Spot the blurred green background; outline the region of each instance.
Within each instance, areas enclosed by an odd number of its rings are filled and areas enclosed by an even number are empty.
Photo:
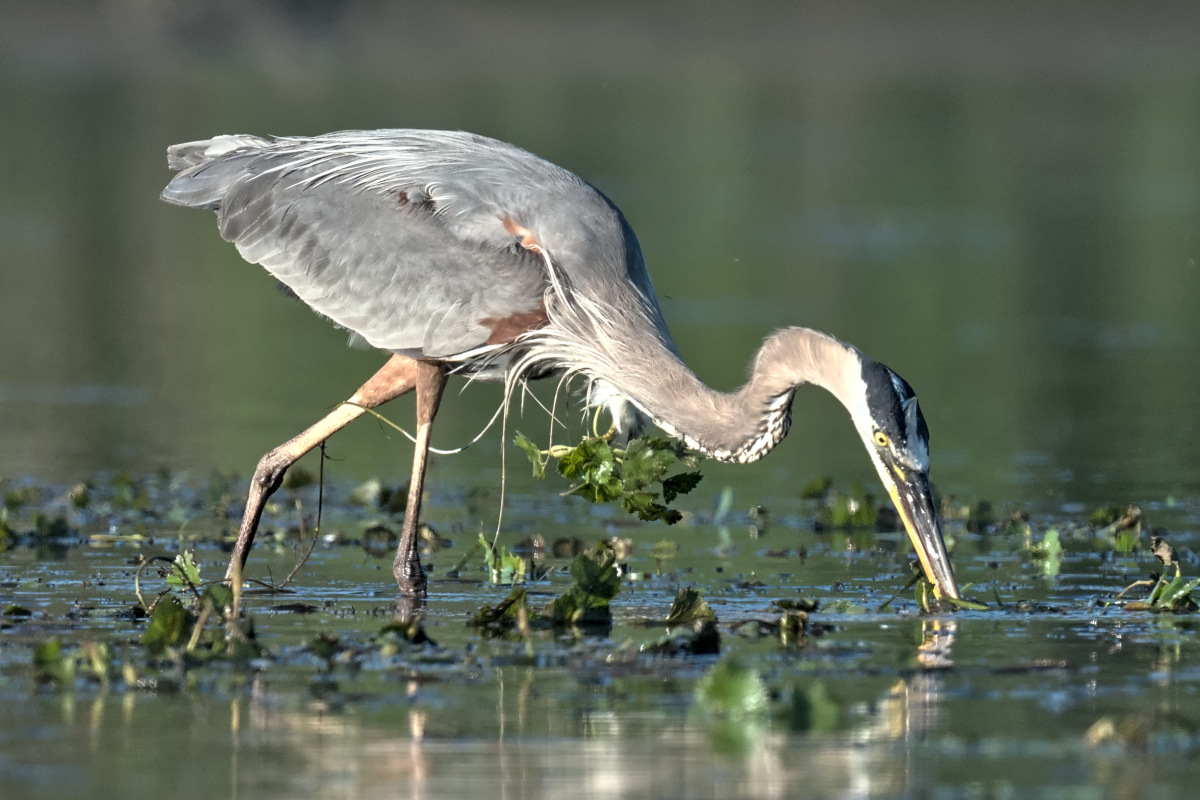
[[[68,480],[121,469],[250,470],[261,453],[297,432],[350,392],[384,359],[345,347],[345,335],[278,293],[272,281],[218,238],[212,215],[159,203],[168,144],[224,133],[311,134],[348,128],[417,127],[466,129],[517,143],[581,174],[611,196],[637,229],[679,348],[699,375],[721,389],[739,386],[756,343],[776,327],[797,323],[828,330],[891,365],[917,387],[932,429],[934,478],[946,491],[1038,506],[1194,497],[1200,487],[1200,322],[1200,5],[1195,3],[817,4],[779,3],[434,3],[130,0],[44,3],[6,0],[0,12],[0,476]],[[791,440],[752,468],[710,467],[709,491],[733,483],[749,502],[767,502],[820,475],[871,482],[871,471],[842,410],[816,390],[798,394]],[[337,476],[406,475],[409,446],[363,421],[333,442]],[[470,440],[500,400],[497,386],[452,387],[434,438],[444,448]],[[433,481],[494,486],[500,470],[498,432],[469,453],[433,463]],[[545,415],[529,409],[515,426],[545,440]],[[402,400],[388,414],[406,424],[412,407]]]

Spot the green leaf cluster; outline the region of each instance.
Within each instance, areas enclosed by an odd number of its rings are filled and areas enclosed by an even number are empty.
[[[610,603],[620,589],[621,581],[613,553],[605,548],[596,552],[580,554],[571,565],[570,572],[574,582],[564,593],[554,600],[547,611],[548,616],[555,626],[611,626],[612,618]]]
[[[242,660],[256,656],[260,651],[252,636],[235,625],[233,629],[237,635],[226,637],[221,630],[204,630],[209,618],[224,620],[234,601],[233,590],[221,581],[204,585],[193,551],[185,550],[176,555],[169,568],[162,573],[167,588],[149,610],[149,623],[141,638],[143,647],[153,656],[176,657],[185,652],[194,660],[217,658],[231,658]]]
[[[624,449],[612,447],[605,438],[585,438],[576,448],[557,447],[543,452],[527,437],[518,432],[514,442],[530,459],[535,477],[544,477],[548,458],[557,458],[557,473],[574,483],[568,493],[582,496],[594,503],[619,502],[623,509],[644,521],[661,520],[671,525],[683,518],[679,511],[668,507],[677,497],[694,489],[702,477],[698,470],[670,474],[677,466],[696,467],[700,457],[688,452],[678,441],[646,436],[635,438]]]
[[[1032,558],[1041,562],[1044,575],[1050,577],[1057,576],[1061,568],[1061,561],[1063,549],[1060,539],[1060,532],[1056,529],[1049,529],[1044,535],[1042,542],[1032,547],[1030,553]]]
[[[166,584],[171,588],[177,590],[186,590],[193,589],[199,586],[201,582],[199,568],[195,561],[194,551],[186,550],[176,555],[169,571],[165,577]]]
[[[1191,613],[1200,609],[1192,593],[1200,584],[1200,579],[1184,579],[1177,567],[1177,574],[1170,582],[1160,586],[1151,599],[1153,610],[1158,611],[1169,611],[1175,613]]]
[[[689,587],[681,587],[677,593],[665,622],[668,627],[691,624],[698,621],[715,620],[716,615],[707,602],[695,588]]]
[[[546,628],[568,628],[611,625],[612,617],[609,605],[620,589],[621,580],[612,551],[600,545],[595,551],[577,555],[570,568],[572,584],[539,614],[528,614],[528,596],[524,587],[514,586],[507,597],[497,605],[482,607],[472,618],[468,624],[487,635],[505,636],[521,625],[522,614],[527,614],[529,627]]]
[[[151,613],[149,625],[142,635],[142,644],[152,654],[157,655],[165,653],[169,648],[175,648],[186,642],[186,638],[194,627],[196,618],[175,595],[169,594],[160,599]]]
[[[1200,605],[1191,594],[1200,586],[1200,579],[1185,579],[1176,552],[1163,537],[1154,536],[1153,542],[1155,555],[1167,568],[1161,576],[1149,581],[1139,581],[1123,591],[1122,595],[1138,585],[1151,585],[1150,593],[1146,601],[1133,601],[1125,604],[1124,609],[1132,611],[1140,610],[1156,612],[1193,613],[1200,610]],[[1176,573],[1173,579],[1167,580],[1167,571],[1171,566],[1175,567]]]
[[[485,563],[489,574],[489,579],[492,584],[514,584],[522,582],[526,579],[529,565],[525,558],[514,554],[507,548],[501,545],[493,547],[485,535],[481,532],[479,536],[478,546],[483,549]]]
[[[521,586],[513,586],[508,596],[497,605],[481,607],[472,617],[469,623],[475,629],[488,636],[503,636],[516,628],[520,619],[521,609],[525,607],[527,602],[527,596],[526,589]]]

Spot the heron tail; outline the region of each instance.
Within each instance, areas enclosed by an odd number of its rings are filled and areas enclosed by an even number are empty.
[[[162,200],[176,205],[199,208],[217,209],[231,184],[244,174],[237,166],[237,155],[255,153],[270,143],[268,139],[250,135],[223,135],[209,139],[172,145],[168,149],[168,167],[178,173],[160,194]]]

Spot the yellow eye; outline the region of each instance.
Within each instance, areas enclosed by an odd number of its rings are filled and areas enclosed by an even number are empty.
[[[876,431],[874,434],[874,441],[877,446],[881,447],[887,447],[889,444],[889,438],[883,431]]]

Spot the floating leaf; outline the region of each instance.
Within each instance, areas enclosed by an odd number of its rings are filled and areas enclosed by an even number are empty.
[[[682,587],[678,591],[666,620],[667,627],[689,624],[699,620],[714,620],[716,615],[697,589],[689,587]]]
[[[395,644],[404,643],[417,645],[422,644],[437,645],[428,636],[419,617],[406,620],[398,620],[387,624],[380,630],[379,637],[385,648],[393,649]]]
[[[174,589],[183,590],[199,586],[201,582],[200,572],[195,560],[193,551],[187,550],[178,554],[172,564],[169,572],[165,578],[167,585]]]
[[[654,558],[659,561],[675,558],[679,551],[680,547],[676,542],[669,540],[662,540],[651,547],[651,552]]]
[[[669,656],[715,655],[720,653],[720,635],[715,619],[701,619],[689,625],[676,627],[654,642],[643,644],[640,648],[640,652]]]
[[[487,635],[502,635],[517,627],[521,608],[525,606],[527,596],[525,588],[520,586],[514,586],[507,597],[495,606],[483,606],[473,616],[468,624]]]
[[[309,648],[316,657],[325,661],[330,664],[341,648],[340,638],[335,634],[331,632],[320,632],[310,641]]]
[[[383,487],[380,480],[373,478],[360,484],[351,490],[349,498],[352,503],[366,507],[378,507],[383,497]]]
[[[813,500],[823,500],[827,493],[832,488],[833,480],[829,477],[823,477],[814,480],[807,484],[803,487],[800,494],[802,499]]]
[[[570,570],[574,583],[562,595],[555,599],[547,611],[549,617],[556,626],[596,625],[603,626],[611,625],[612,617],[609,605],[611,599],[618,593],[621,583],[620,575],[616,569],[614,555],[609,551],[605,550],[600,552],[580,554],[572,563]]]
[[[223,583],[216,583],[208,586],[202,597],[203,604],[209,607],[213,611],[220,615],[224,613],[224,609],[233,605],[233,591],[229,586]]]
[[[853,528],[866,528],[875,526],[879,513],[874,497],[866,492],[861,486],[854,486],[849,494],[842,494],[832,489],[826,493],[823,504],[818,511],[817,530]]]
[[[142,637],[142,644],[153,654],[159,654],[179,644],[194,622],[194,617],[185,608],[178,598],[173,595],[166,595],[154,607],[149,624]]]
[[[101,642],[85,641],[81,648],[86,661],[86,665],[93,675],[103,682],[107,682],[110,669],[112,665],[112,649],[108,644]]]
[[[1170,611],[1178,613],[1193,611],[1197,610],[1197,605],[1190,593],[1200,586],[1200,579],[1186,580],[1178,575],[1175,579],[1165,586],[1153,602],[1154,610]]]

